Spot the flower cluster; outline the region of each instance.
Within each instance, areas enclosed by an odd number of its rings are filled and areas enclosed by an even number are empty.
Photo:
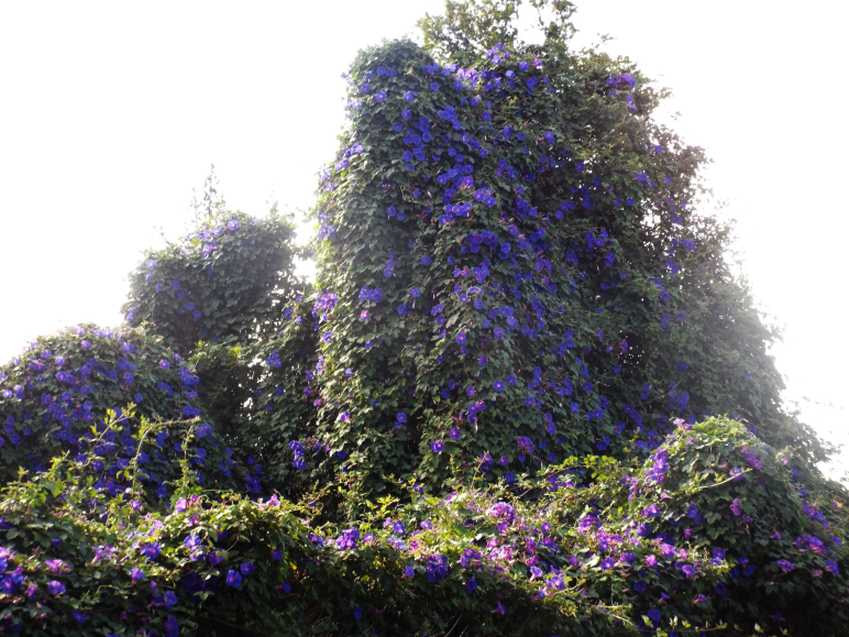
[[[20,466],[33,471],[47,470],[52,456],[65,452],[81,459],[92,447],[100,458],[90,466],[98,488],[115,495],[129,485],[123,474],[132,461],[143,469],[142,481],[156,500],[169,497],[168,481],[175,476],[177,458],[186,456],[202,484],[230,485],[233,474],[232,450],[228,450],[207,421],[192,426],[185,420],[204,416],[197,389],[198,379],[189,362],[167,348],[161,339],[137,330],[108,330],[83,324],[56,336],[39,339],[22,355],[0,369],[0,411],[3,427],[0,431],[0,476],[6,480],[14,478]],[[139,454],[137,450],[138,418],[153,417],[174,421],[152,433]],[[105,426],[104,413],[111,409],[118,414],[119,427],[110,429]],[[190,426],[194,432],[188,447],[183,435]]]

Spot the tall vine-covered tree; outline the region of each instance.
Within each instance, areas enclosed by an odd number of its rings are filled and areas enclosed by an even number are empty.
[[[735,413],[774,446],[791,445],[815,461],[823,455],[811,432],[780,409],[781,381],[766,350],[771,337],[724,260],[727,230],[696,212],[702,154],[651,117],[662,96],[628,60],[570,50],[565,40],[573,7],[567,3],[531,3],[541,11],[542,43],[524,42],[515,26],[519,2],[449,3],[445,17],[423,19],[424,46],[399,41],[363,52],[350,70],[350,125],[336,161],[324,177],[319,205],[318,278],[322,319],[319,429],[350,480],[364,480],[380,491],[386,474],[436,480],[475,474],[508,478],[576,453],[603,452],[618,455],[649,451],[658,445],[678,417],[691,421],[715,413]]]

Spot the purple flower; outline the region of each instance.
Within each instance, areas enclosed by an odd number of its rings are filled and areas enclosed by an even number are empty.
[[[659,506],[655,503],[653,503],[643,508],[642,512],[641,512],[644,517],[655,517],[659,515],[660,511]]]
[[[497,502],[488,509],[487,514],[501,522],[511,525],[515,518],[515,509],[509,504],[505,502]]]
[[[335,540],[337,549],[342,550],[350,550],[356,548],[360,535],[359,530],[355,528],[350,528],[343,531],[341,535]]]
[[[734,498],[729,507],[731,511],[735,517],[739,517],[742,515],[742,511],[741,502],[740,498]]]
[[[669,467],[668,462],[668,452],[664,449],[660,449],[652,456],[653,464],[646,475],[649,479],[656,483],[662,482],[665,478]]]
[[[579,518],[577,527],[579,532],[583,534],[587,532],[591,529],[600,526],[600,521],[598,517],[595,513],[588,513]]]
[[[384,266],[383,274],[384,278],[390,278],[394,275],[395,261],[395,256],[392,254],[390,254]]]
[[[517,436],[515,440],[517,446],[521,451],[529,454],[533,452],[534,448],[534,444],[531,439],[526,436]]]
[[[377,287],[376,288],[362,287],[359,293],[359,301],[367,301],[375,303],[379,303],[383,297],[383,292],[381,288]]]
[[[439,581],[447,576],[449,571],[448,558],[444,555],[436,554],[428,557],[426,564],[426,575],[428,582],[434,583]]]
[[[781,559],[776,561],[776,565],[780,568],[783,573],[788,573],[795,569],[795,565],[791,562],[785,559]]]
[[[626,90],[633,89],[636,84],[636,78],[630,73],[624,73],[608,76],[607,85],[613,89],[621,89]]]
[[[225,580],[227,586],[238,589],[242,583],[242,577],[241,573],[237,570],[232,569],[228,569]]]
[[[65,585],[61,582],[57,580],[50,580],[47,584],[47,589],[50,594],[54,596],[58,596],[63,594],[67,591]]]
[[[168,615],[166,619],[164,627],[165,629],[165,637],[179,637],[180,629],[178,621],[174,615]]]
[[[687,510],[687,516],[696,524],[702,524],[703,518],[700,511],[695,503],[690,503]]]
[[[145,578],[145,574],[143,570],[137,567],[133,567],[130,572],[131,580],[134,583],[142,582]]]
[[[436,440],[431,443],[431,449],[433,453],[440,454],[444,451],[444,444],[442,440]]]
[[[757,470],[763,470],[763,462],[759,456],[747,446],[744,446],[739,449],[741,454],[749,465],[753,468]]]
[[[266,359],[266,364],[270,367],[274,369],[278,369],[282,367],[282,362],[279,351],[273,350]]]
[[[160,547],[159,543],[155,542],[145,542],[140,545],[139,549],[141,553],[147,557],[152,561],[157,559],[160,554]]]
[[[646,615],[652,622],[655,627],[659,626],[661,618],[661,614],[660,610],[656,608],[652,608],[647,611]]]
[[[107,545],[100,545],[95,548],[95,552],[93,560],[95,562],[112,559],[116,553],[116,549],[114,547]]]
[[[240,565],[239,569],[242,575],[247,576],[251,575],[255,570],[255,564],[251,561],[245,561]]]
[[[49,572],[55,575],[69,572],[71,569],[70,565],[64,561],[60,559],[53,559],[49,560],[45,560],[45,564]]]
[[[687,563],[683,563],[680,567],[681,571],[687,578],[691,578],[695,577],[696,573],[696,569],[694,565]]]
[[[468,548],[463,551],[459,560],[460,565],[464,568],[468,568],[471,566],[478,566],[482,557],[481,553],[474,549]]]

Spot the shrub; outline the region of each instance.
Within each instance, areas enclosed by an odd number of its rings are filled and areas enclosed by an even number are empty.
[[[233,450],[225,447],[199,404],[197,389],[199,379],[191,365],[167,347],[161,338],[137,329],[105,330],[92,325],[82,325],[55,336],[37,339],[24,354],[0,368],[0,421],[4,426],[0,439],[0,481],[11,480],[22,469],[36,472],[46,470],[52,457],[68,452],[73,457],[87,453],[91,439],[106,431],[103,416],[108,409],[121,413],[126,404],[135,403],[136,409],[120,419],[121,426],[98,441],[100,460],[90,468],[98,475],[98,486],[115,495],[128,484],[120,475],[135,460],[140,467],[139,478],[159,500],[169,497],[168,482],[176,477],[178,460],[186,456],[202,484],[233,485]],[[164,424],[145,441],[138,456],[138,415],[157,419]],[[188,419],[195,419],[193,438],[187,447],[183,441]]]
[[[179,242],[157,251],[151,251],[145,261],[132,273],[129,299],[125,307],[127,322],[131,325],[149,324],[153,332],[163,336],[183,355],[189,354],[199,340],[232,343],[247,339],[264,323],[274,320],[277,296],[285,298],[295,283],[292,273],[292,260],[295,252],[291,242],[293,231],[288,221],[274,213],[261,220],[242,213],[220,210],[203,219],[196,230]]]

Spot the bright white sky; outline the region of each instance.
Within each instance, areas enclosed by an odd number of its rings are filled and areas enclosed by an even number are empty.
[[[117,325],[130,271],[146,248],[182,232],[191,218],[192,188],[199,189],[213,162],[228,204],[260,214],[276,199],[283,210],[309,208],[320,165],[332,157],[343,118],[344,71],[358,48],[415,32],[415,20],[426,11],[439,12],[442,1],[228,2],[33,1],[0,3],[0,273],[0,361],[11,357],[35,337],[83,321]],[[784,342],[773,351],[788,384],[787,400],[798,400],[804,417],[828,439],[849,443],[849,391],[846,387],[849,340],[843,335],[847,312],[847,239],[846,152],[849,147],[846,65],[849,55],[844,2],[811,0],[803,4],[770,0],[683,2],[679,0],[577,0],[581,43],[594,41],[600,32],[615,37],[604,48],[632,57],[648,75],[675,92],[666,113],[681,112],[673,125],[689,142],[704,146],[714,161],[705,174],[718,199],[727,203],[721,214],[737,219],[736,250],[760,306],[784,329]],[[835,471],[849,469],[849,454],[844,453]]]

